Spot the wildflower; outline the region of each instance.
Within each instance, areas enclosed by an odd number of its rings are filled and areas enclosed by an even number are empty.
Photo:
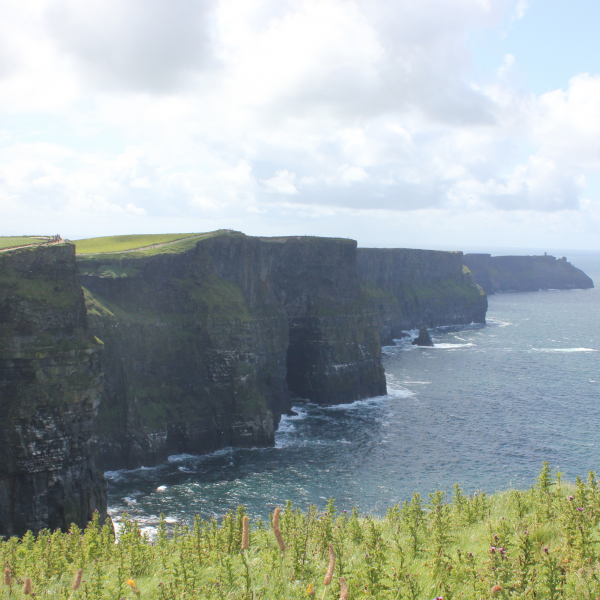
[[[280,507],[276,507],[273,516],[273,527],[275,536],[281,552],[285,552],[285,546],[279,525],[279,520],[281,511]]]
[[[241,550],[249,550],[249,518],[245,515],[244,515],[242,523],[243,528]]]
[[[543,550],[547,555],[549,552],[548,547],[544,547]]]
[[[139,596],[141,595],[141,591],[137,586],[134,580],[128,579],[126,583],[131,587],[133,593]]]
[[[22,590],[24,595],[31,595],[32,591],[32,583],[30,578],[28,577],[26,580]]]
[[[329,547],[329,563],[325,578],[324,579],[324,585],[329,586],[332,580],[333,575],[335,566],[335,554],[334,549],[332,544],[330,542]]]
[[[569,496],[568,498],[571,502],[574,498],[573,496]]]
[[[316,589],[313,583],[310,583],[307,589],[307,593],[310,597],[314,597],[316,593]]]
[[[473,555],[472,552],[469,552],[468,555],[470,557],[474,556]]]
[[[499,539],[498,535],[496,533],[494,536],[495,541],[497,542]]]
[[[341,591],[340,596],[340,600],[347,600],[348,596],[348,589],[346,581],[344,577],[340,577],[340,589]]]
[[[577,511],[584,511],[584,508],[583,507],[579,507],[578,506]]]
[[[493,586],[491,590],[492,594],[496,594],[502,591],[503,589],[501,586],[496,584],[496,585]]]
[[[75,576],[72,586],[73,591],[75,591],[80,587],[82,579],[83,572],[83,568],[80,568]]]
[[[490,550],[491,553],[495,553],[496,549],[495,545],[494,547],[493,545]]]

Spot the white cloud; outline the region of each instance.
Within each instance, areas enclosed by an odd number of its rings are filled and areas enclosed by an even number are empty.
[[[276,172],[275,176],[264,181],[265,186],[268,192],[290,195],[299,194],[298,190],[295,185],[296,177],[295,173],[291,173],[286,170],[282,170]]]
[[[147,215],[146,210],[140,207],[136,207],[133,203],[129,203],[126,205],[126,209],[128,213],[136,215]]]
[[[400,220],[415,225],[419,218],[428,224],[462,215],[465,223],[485,214],[507,227],[516,219],[531,224],[530,213],[552,231],[554,214],[575,229],[583,215],[592,223],[598,212],[594,197],[586,201],[585,174],[600,171],[600,76],[580,74],[567,87],[536,98],[512,83],[513,67],[520,57],[507,54],[503,65],[485,84],[474,78],[464,39],[472,29],[499,27],[504,16],[523,15],[528,3],[509,0],[422,0],[418,2],[379,0],[183,0],[175,6],[162,0],[20,0],[6,0],[0,25],[0,108],[6,116],[0,135],[0,202],[14,221],[19,206],[38,218],[40,230],[53,220],[67,219],[98,234],[111,232],[110,215],[121,214],[119,227],[162,227],[178,222],[197,230],[231,225],[243,215],[240,227],[270,228],[272,233],[305,220],[316,233],[318,222],[351,229],[359,218],[363,230]]]

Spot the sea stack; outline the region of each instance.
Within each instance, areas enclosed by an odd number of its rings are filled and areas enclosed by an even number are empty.
[[[428,331],[425,327],[420,329],[419,335],[412,343],[413,345],[434,347],[434,345]]]

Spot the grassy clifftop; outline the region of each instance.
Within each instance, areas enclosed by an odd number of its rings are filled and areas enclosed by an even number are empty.
[[[225,229],[213,232],[203,233],[156,234],[113,236],[83,239],[75,242],[78,255],[118,254],[123,253],[141,253],[145,255],[178,252],[183,252],[196,243],[200,239],[228,233]]]
[[[14,248],[34,244],[40,244],[46,242],[48,238],[42,237],[20,236],[10,236],[8,237],[0,237],[0,250],[10,248]]]

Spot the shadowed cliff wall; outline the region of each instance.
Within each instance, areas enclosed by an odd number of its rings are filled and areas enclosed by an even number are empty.
[[[586,289],[594,287],[593,282],[585,273],[568,262],[565,257],[558,259],[552,256],[492,256],[488,254],[465,254],[464,263],[471,271],[476,282],[489,294],[505,291],[535,291],[546,289]]]
[[[61,244],[0,252],[0,424],[0,535],[22,535],[29,529],[67,529],[72,522],[83,528],[91,518],[94,510],[100,511],[102,520],[106,517],[106,485],[103,477],[97,470],[90,453],[93,420],[100,400],[102,383],[99,356],[102,345],[88,332],[83,294],[77,276],[74,244]]]
[[[360,282],[371,306],[378,310],[379,318],[380,336],[383,344],[391,344],[393,339],[399,338],[403,330],[454,324],[484,323],[487,309],[487,298],[483,290],[475,284],[468,270],[463,268],[463,252],[444,252],[427,250],[358,248],[358,270]]]
[[[274,444],[274,432],[282,413],[289,409],[291,393],[321,403],[346,402],[386,392],[376,320],[365,311],[356,274],[356,242],[318,238],[253,238],[235,232],[219,233],[180,252],[151,254],[140,252],[79,258],[91,326],[104,343],[105,392],[97,424],[96,446],[106,468],[146,466],[163,461],[169,455],[183,452],[202,453],[226,446],[265,446]]]

